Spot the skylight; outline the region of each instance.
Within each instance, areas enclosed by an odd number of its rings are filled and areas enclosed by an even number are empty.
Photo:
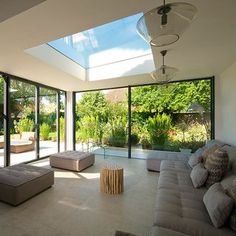
[[[138,19],[144,14],[141,13],[121,19],[88,30],[61,38],[50,42],[47,44],[81,66],[85,69],[93,68],[110,64],[125,61],[134,58],[138,58],[152,53],[149,45],[137,34],[136,29],[136,24]]]

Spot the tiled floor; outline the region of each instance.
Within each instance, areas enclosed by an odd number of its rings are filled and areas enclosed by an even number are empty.
[[[145,168],[145,160],[109,157],[104,160],[102,156],[97,156],[95,165],[79,173],[55,169],[55,183],[53,187],[17,207],[13,207],[0,202],[0,235],[13,236],[36,236],[40,235],[49,236],[65,236],[69,235],[90,236],[112,236],[118,230],[128,231],[141,236],[149,235],[153,219],[153,213],[157,188],[157,183],[158,173],[147,172]],[[114,196],[101,193],[99,187],[99,171],[101,167],[108,163],[115,163],[124,167],[125,178],[125,190],[123,194]],[[48,160],[43,160],[33,165],[43,166],[48,168]]]

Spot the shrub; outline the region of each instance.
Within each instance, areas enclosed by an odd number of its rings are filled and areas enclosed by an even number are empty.
[[[132,133],[130,139],[131,137],[131,144],[134,145],[135,145],[139,143],[139,139],[138,134],[134,133]]]
[[[65,121],[63,117],[60,117],[60,140],[63,140],[65,136]]]
[[[50,127],[48,124],[44,123],[40,126],[40,139],[43,140],[48,140],[49,139]]]
[[[20,120],[17,124],[17,128],[18,132],[22,133],[23,132],[29,132],[33,131],[34,126],[34,122],[31,119],[25,118],[21,119]]]
[[[126,130],[126,123],[125,118],[119,117],[116,118],[116,119],[112,121],[110,125],[111,127],[111,132],[108,141],[111,146],[122,147],[124,147],[126,143],[126,137],[127,139]]]
[[[48,138],[53,141],[55,141],[53,142],[57,141],[57,137],[56,132],[50,132]]]
[[[147,121],[147,129],[149,133],[151,145],[163,145],[168,139],[168,133],[171,127],[171,117],[165,114],[159,114],[152,118],[150,116],[149,119]]]

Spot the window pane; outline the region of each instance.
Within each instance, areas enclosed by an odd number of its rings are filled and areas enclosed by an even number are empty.
[[[40,157],[42,157],[47,156],[54,153],[57,153],[57,129],[56,124],[57,124],[56,120],[57,98],[57,93],[56,91],[44,88],[40,88]]]
[[[76,94],[76,150],[91,151],[97,154],[111,156],[118,156],[127,157],[128,153],[127,144],[127,126],[128,122],[127,117],[128,117],[127,94],[127,89],[113,89],[109,90],[105,90],[89,92],[79,93]]]
[[[4,80],[0,75],[0,166],[3,167],[4,165],[4,118],[3,114],[4,108]]]
[[[65,151],[65,92],[60,92],[60,152]]]
[[[36,154],[35,147],[36,143],[35,136],[35,86],[30,84],[15,80],[11,80],[10,87],[10,110],[11,114],[10,125],[10,132],[11,136],[10,141],[11,148],[10,161],[11,165],[28,161],[36,159]]]
[[[144,158],[153,154],[154,156],[156,150],[171,151],[193,152],[197,149],[205,144],[205,142],[211,138],[211,80],[195,80],[197,81],[179,82],[173,83],[166,85],[155,85],[143,86],[132,88],[132,133],[131,137],[132,147],[132,157],[140,158]]]

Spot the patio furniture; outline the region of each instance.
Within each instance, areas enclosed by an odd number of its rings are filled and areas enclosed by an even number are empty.
[[[75,171],[81,171],[93,165],[95,161],[95,156],[93,153],[76,151],[64,151],[66,152],[62,152],[54,154],[50,156],[50,165],[53,167],[70,170]]]
[[[0,149],[4,148],[4,136],[2,134],[0,137]]]
[[[106,166],[102,168],[100,172],[100,188],[101,192],[107,193],[110,194],[119,194],[123,192],[124,191],[123,182],[123,168],[116,166]]]
[[[53,170],[40,167],[32,166],[24,164],[18,164],[10,167],[0,168],[0,200],[15,206],[21,203],[52,186],[54,183],[54,172]]]
[[[10,147],[11,152],[14,153],[20,153],[34,150],[35,146],[35,133],[33,132],[22,132],[19,140],[11,140]]]

